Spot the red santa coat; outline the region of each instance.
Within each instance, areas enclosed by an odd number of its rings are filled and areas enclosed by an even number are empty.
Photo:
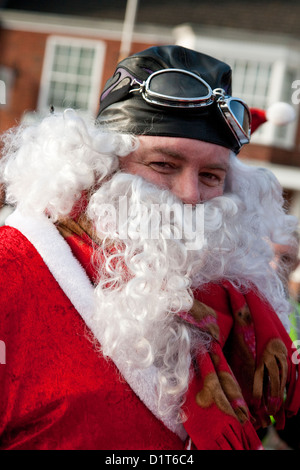
[[[6,364],[0,365],[1,400],[0,405],[0,449],[107,449],[124,449],[179,450],[184,448],[186,435],[182,428],[175,423],[163,422],[155,416],[156,410],[155,394],[151,391],[152,377],[134,375],[100,356],[91,339],[89,320],[93,307],[93,288],[86,274],[72,254],[67,244],[50,221],[44,218],[32,220],[16,212],[11,217],[9,224],[17,228],[7,226],[0,229],[0,274],[1,278],[0,293],[0,340],[6,344]]]
[[[276,416],[280,425],[284,425],[284,413],[296,414],[300,405],[299,361],[293,362],[295,353],[290,340],[274,311],[253,292],[244,295],[228,284],[214,285],[195,293],[196,302],[204,302],[199,311],[181,313],[185,320],[211,332],[214,339],[210,349],[205,353],[200,351],[196,368],[186,398],[185,411],[188,418],[183,427],[170,418],[158,419],[155,366],[144,370],[131,370],[120,358],[106,361],[94,348],[95,342],[93,335],[94,289],[84,269],[73,255],[70,246],[46,217],[31,218],[16,212],[8,218],[10,226],[0,229],[0,267],[1,279],[0,302],[0,340],[6,344],[6,365],[0,365],[1,400],[0,407],[0,449],[124,449],[179,450],[192,447],[203,450],[232,449],[260,449],[261,444],[251,423],[255,422],[256,427],[266,422],[270,413]],[[222,351],[230,330],[234,347],[230,367]],[[245,302],[252,314],[247,316],[247,330],[242,326],[244,318],[242,314]],[[236,371],[242,390],[237,386],[231,367]],[[249,415],[242,391],[255,416]],[[253,329],[256,341],[249,341],[248,334]],[[269,383],[263,380],[266,369],[269,375]],[[283,398],[285,382],[287,386],[286,403]],[[273,367],[274,360],[278,360],[281,368]]]

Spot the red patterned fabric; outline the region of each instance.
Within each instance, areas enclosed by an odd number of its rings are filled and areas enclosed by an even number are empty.
[[[298,379],[300,358],[286,331],[271,307],[252,291],[243,294],[232,286],[228,281],[218,285],[210,283],[194,293],[196,301],[191,312],[180,314],[183,318],[211,334],[214,339],[209,351],[201,351],[196,361],[194,377],[188,391],[186,405],[187,420],[185,427],[196,448],[248,450],[260,449],[261,445],[254,429],[270,425],[270,416],[275,417],[277,428],[284,428],[285,418],[296,414],[300,406],[300,383]],[[199,432],[200,423],[206,427]]]

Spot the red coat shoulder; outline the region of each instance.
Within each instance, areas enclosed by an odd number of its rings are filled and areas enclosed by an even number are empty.
[[[16,292],[20,292],[21,286],[28,283],[35,275],[37,266],[38,267],[44,263],[34,247],[21,232],[14,228],[8,226],[0,227],[0,280],[1,278],[0,292],[3,303],[3,295],[10,296]]]

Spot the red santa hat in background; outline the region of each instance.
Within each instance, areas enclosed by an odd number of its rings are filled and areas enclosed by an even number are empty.
[[[258,108],[250,108],[251,115],[252,119],[251,130],[252,135],[263,123],[268,122],[280,126],[285,125],[291,122],[295,119],[296,115],[294,108],[290,104],[283,102],[276,102],[270,106],[267,110],[263,110]]]

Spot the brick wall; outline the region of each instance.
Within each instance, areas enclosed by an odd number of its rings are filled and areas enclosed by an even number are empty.
[[[21,117],[24,111],[31,110],[35,110],[39,91],[39,87],[42,68],[46,37],[46,35],[27,32],[15,31],[1,30],[0,36],[1,52],[0,65],[13,69],[14,75],[11,91],[7,89],[7,104],[0,107],[0,132],[14,125]]]
[[[36,110],[38,100],[43,63],[46,44],[49,33],[46,34],[33,32],[0,29],[0,46],[1,50],[0,59],[0,66],[5,66],[13,69],[14,73],[14,78],[11,93],[8,97],[6,105],[0,105],[0,133],[15,125],[19,122],[24,112]],[[99,101],[100,92],[104,84],[114,71],[119,58],[120,41],[114,40],[105,40],[107,46],[103,71],[102,82],[99,90],[95,90],[95,101]],[[149,43],[135,43],[132,47],[132,52],[140,51],[149,46]],[[89,39],[103,40],[102,38],[89,36]],[[62,30],[61,34],[56,32],[56,35],[66,36]],[[79,37],[73,34],[72,37]]]

